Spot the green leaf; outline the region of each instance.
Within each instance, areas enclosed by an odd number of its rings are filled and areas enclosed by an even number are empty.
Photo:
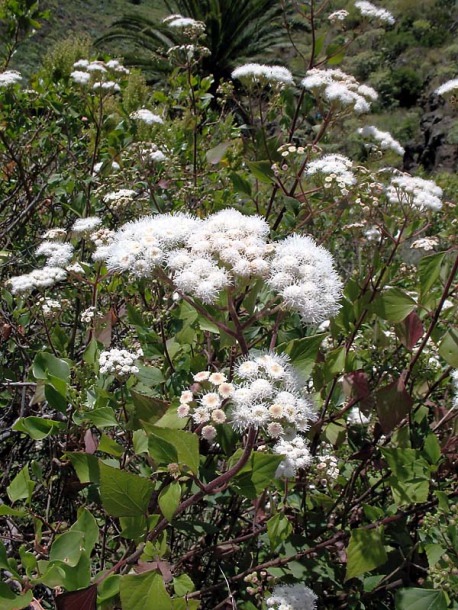
[[[458,330],[454,328],[449,328],[449,329],[443,338],[439,346],[439,355],[451,366],[458,369]]]
[[[26,511],[17,509],[11,508],[3,504],[0,504],[0,516],[8,516],[23,517],[27,516],[28,513]]]
[[[403,321],[416,307],[416,302],[407,294],[398,288],[390,288],[380,293],[376,298],[370,307],[371,312],[376,314],[385,320],[396,323]]]
[[[122,528],[120,536],[127,539],[137,540],[143,537],[147,532],[147,521],[146,516],[142,515],[135,517],[120,517],[120,524]]]
[[[294,367],[301,372],[304,377],[309,377],[317,358],[319,348],[324,339],[327,335],[324,333],[313,336],[293,340],[288,343],[284,343],[278,346],[278,352],[288,354]]]
[[[275,551],[280,544],[286,540],[293,530],[291,523],[285,515],[281,513],[278,513],[270,518],[267,523],[267,528],[270,545],[272,551]]]
[[[181,489],[180,485],[178,481],[173,481],[160,492],[158,499],[159,506],[165,518],[170,522],[172,521],[175,512],[180,502],[181,496]]]
[[[80,559],[84,546],[84,533],[79,531],[69,531],[56,537],[50,551],[49,557],[50,561],[58,561],[62,562],[66,565],[73,567],[77,565]]]
[[[234,188],[235,192],[241,193],[251,198],[252,193],[251,186],[250,182],[241,177],[239,174],[233,173],[229,175],[230,179]]]
[[[206,152],[206,158],[208,163],[212,165],[216,165],[221,161],[225,154],[227,150],[231,145],[233,141],[227,141],[219,144]]]
[[[184,596],[189,593],[193,592],[195,590],[195,586],[193,582],[190,577],[186,574],[181,574],[181,575],[173,579],[173,585],[174,591],[177,596]]]
[[[69,530],[83,533],[84,537],[84,551],[89,557],[98,540],[99,534],[99,529],[95,519],[88,509],[82,508],[79,512],[77,521],[72,526]]]
[[[77,475],[79,480],[82,484],[89,483],[99,484],[100,477],[99,462],[97,458],[93,455],[80,452],[68,452],[64,454],[70,461]]]
[[[256,499],[260,493],[270,486],[275,477],[275,473],[279,465],[284,460],[283,456],[271,455],[254,451],[250,457],[249,461],[239,472],[234,478],[231,484],[240,494],[250,499]],[[235,464],[240,457],[242,451],[238,450],[230,459],[229,463],[229,467]]]
[[[267,184],[271,184],[275,181],[275,177],[269,161],[246,162],[246,163],[249,169],[255,178],[261,182]]]
[[[164,416],[170,406],[168,402],[162,400],[156,397],[143,394],[131,389],[131,394],[133,399],[134,409],[134,415],[137,421],[142,420],[151,423],[156,423],[160,418]]]
[[[29,606],[33,599],[33,593],[30,589],[23,595],[17,595],[10,589],[8,585],[4,583],[0,583],[0,606],[2,610],[19,610],[25,608]]]
[[[110,467],[99,461],[100,473],[100,492],[103,506],[108,514],[115,517],[130,516],[138,516],[146,514],[149,502],[154,486],[152,482],[146,478]]]
[[[119,444],[111,438],[104,434],[102,434],[98,445],[97,450],[107,453],[115,457],[120,457],[124,454],[125,448]]]
[[[373,529],[353,529],[347,551],[347,568],[345,581],[358,576],[366,572],[369,572],[387,562],[387,554],[383,542],[383,527]]]
[[[424,441],[424,452],[432,465],[437,464],[440,459],[442,454],[440,445],[438,440],[436,436],[432,431],[426,437]]]
[[[442,556],[446,551],[446,549],[442,547],[438,544],[430,543],[432,544],[425,544],[424,549],[426,553],[429,567],[432,568],[440,560]]]
[[[429,465],[421,456],[419,450],[404,448],[382,448],[381,453],[388,463],[389,467],[393,474],[389,481],[396,505],[399,506],[425,502],[428,498],[429,490],[430,469]]]
[[[13,503],[20,499],[25,499],[30,502],[35,484],[30,478],[28,467],[27,464],[16,476],[6,490],[10,501]]]
[[[447,252],[442,252],[440,253],[436,253],[432,255],[423,257],[420,262],[418,268],[420,283],[420,289],[421,295],[426,295],[440,276],[441,266]]]
[[[123,610],[139,610],[139,608],[154,608],[154,610],[172,610],[172,602],[165,588],[162,575],[155,571],[149,571],[142,574],[136,575],[126,575],[121,577],[120,582],[120,591],[121,603]]]
[[[38,352],[35,357],[32,368],[34,377],[37,379],[41,379],[48,380],[50,375],[58,379],[63,381],[67,384],[70,378],[70,368],[68,363],[64,360],[60,359],[49,353],[45,352]]]
[[[396,593],[395,600],[395,610],[447,610],[448,606],[447,599],[443,591],[436,589],[429,589],[411,588],[409,589],[401,589]]]
[[[88,419],[93,425],[99,428],[114,426],[118,425],[114,411],[111,407],[101,407],[92,411],[88,411],[84,413],[84,417]]]
[[[12,428],[13,430],[25,433],[33,439],[36,440],[41,440],[51,434],[57,433],[60,430],[65,428],[65,424],[62,422],[31,416],[32,417],[21,418],[16,421]]]
[[[199,451],[199,440],[196,434],[190,432],[179,430],[175,430],[144,424],[144,428],[148,432],[149,436],[148,446],[151,457],[156,461],[163,464],[167,464],[176,462],[181,466],[186,466],[197,476],[200,458]]]

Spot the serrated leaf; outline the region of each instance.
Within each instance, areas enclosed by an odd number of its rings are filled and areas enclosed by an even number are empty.
[[[134,406],[135,416],[138,420],[142,420],[150,423],[154,423],[164,416],[170,405],[169,403],[154,396],[150,396],[143,394],[131,389],[131,393]]]
[[[432,568],[441,558],[444,553],[446,553],[446,549],[440,546],[439,544],[432,543],[424,545],[424,549],[426,553],[429,567]]]
[[[200,460],[199,449],[199,440],[196,434],[181,430],[175,430],[144,424],[144,428],[148,432],[149,436],[148,446],[151,457],[161,463],[166,463],[177,462],[183,466],[187,466],[193,473],[197,475]]]
[[[241,177],[239,174],[233,173],[229,175],[229,177],[236,192],[241,193],[251,198],[252,191],[251,193],[251,186],[250,182]]]
[[[422,321],[416,312],[412,311],[403,321],[395,325],[395,333],[406,348],[411,352],[415,345],[424,334],[424,329]]]
[[[108,514],[115,517],[132,516],[140,516],[147,512],[149,502],[154,486],[152,482],[144,477],[113,468],[99,461],[100,473],[100,493],[103,506]]]
[[[289,354],[292,363],[297,370],[299,370],[304,377],[309,377],[317,358],[319,348],[324,339],[327,335],[324,333],[308,337],[293,340],[288,343],[284,343],[278,346],[278,352]]]
[[[366,572],[369,572],[385,563],[388,558],[383,542],[383,527],[372,529],[356,529],[352,530],[349,544],[347,550],[347,568],[345,581],[358,576]]]
[[[442,340],[439,346],[439,355],[451,366],[458,369],[458,331],[454,328],[450,328],[445,335]]]
[[[436,465],[441,457],[442,453],[440,444],[436,436],[432,431],[426,437],[424,441],[424,451],[431,464]]]
[[[159,506],[164,517],[170,522],[172,521],[175,512],[180,502],[181,496],[181,489],[180,485],[178,481],[173,481],[160,492],[158,499]]]
[[[84,413],[84,417],[88,419],[93,425],[99,428],[109,427],[118,425],[114,411],[111,407],[101,407]]]
[[[291,523],[285,515],[281,513],[277,513],[267,521],[267,528],[270,545],[272,551],[275,551],[280,544],[286,540],[293,530]]]
[[[275,181],[275,177],[271,166],[271,162],[267,161],[247,162],[246,163],[250,171],[256,179],[263,183],[267,184],[271,184]]]
[[[111,438],[104,434],[102,434],[98,445],[98,450],[113,456],[116,457],[121,457],[126,449],[123,446],[119,444]]]
[[[120,580],[120,589],[121,603],[123,610],[139,610],[139,608],[154,608],[154,610],[172,610],[172,602],[165,588],[162,575],[154,571],[148,571],[142,574],[122,576]]]
[[[91,483],[98,484],[100,479],[99,462],[97,458],[93,455],[81,452],[67,452],[65,455],[70,461],[77,475],[81,484]]]
[[[405,319],[416,307],[416,302],[407,294],[398,288],[392,288],[385,290],[378,295],[370,307],[370,311],[378,315],[383,319],[391,322],[398,323]]]
[[[418,270],[420,282],[420,291],[422,295],[427,294],[439,277],[442,263],[447,252],[442,252],[440,253],[436,253],[432,255],[423,257],[419,264]]]
[[[401,589],[396,593],[395,600],[395,610],[447,610],[448,606],[447,599],[443,591],[436,589],[429,589],[411,588],[409,589]]]

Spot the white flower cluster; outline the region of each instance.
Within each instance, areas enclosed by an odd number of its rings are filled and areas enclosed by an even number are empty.
[[[453,91],[458,90],[458,78],[457,78],[450,80],[445,83],[435,90],[435,93],[442,96]]]
[[[322,443],[322,454],[316,457],[317,463],[316,468],[320,477],[320,483],[325,487],[336,480],[339,475],[338,463],[336,457],[330,453],[331,447],[324,443]]]
[[[269,352],[257,357],[244,359],[237,367],[234,385],[234,392],[231,398],[232,406],[230,420],[233,428],[239,431],[243,431],[250,427],[260,428],[264,429],[269,437],[278,438],[298,430],[303,432],[309,430],[309,422],[313,416],[311,401],[301,393],[293,367],[289,363],[287,355],[279,355],[273,352]]]
[[[136,194],[136,191],[129,189],[124,189],[124,188],[109,193],[104,196],[103,200],[113,212],[120,212],[129,205],[132,201]]]
[[[370,417],[368,417],[356,406],[349,411],[347,418],[347,424],[352,425],[368,425],[371,421]]]
[[[12,294],[23,294],[31,292],[35,289],[51,287],[57,282],[65,280],[67,276],[66,271],[59,267],[46,266],[41,269],[34,270],[30,273],[14,277],[9,279],[8,283],[11,287]]]
[[[440,242],[438,237],[434,236],[429,236],[421,238],[414,241],[411,245],[411,249],[420,249],[425,251],[429,251],[434,250],[434,248],[438,246]]]
[[[72,227],[72,232],[77,235],[86,236],[90,234],[102,224],[101,218],[97,217],[87,217],[85,218],[81,218],[76,220]]]
[[[62,240],[66,238],[67,232],[65,229],[56,227],[48,230],[42,235],[40,236],[44,239],[58,240]]]
[[[114,231],[103,227],[90,234],[89,239],[98,247],[105,246],[109,244],[113,241],[115,233]]]
[[[90,61],[86,59],[81,59],[73,64],[74,70],[70,75],[75,82],[82,85],[91,85],[93,89],[97,90],[114,91],[120,91],[120,86],[113,78],[122,74],[129,74],[129,70],[120,64],[119,60],[111,60],[107,62],[99,61]]]
[[[163,19],[163,23],[167,25],[170,28],[177,29],[186,30],[186,32],[193,36],[202,34],[205,30],[205,25],[203,22],[195,20],[189,17],[184,17],[178,14],[174,14],[168,16]]]
[[[235,69],[231,75],[232,79],[237,79],[248,82],[259,83],[263,85],[270,83],[271,84],[280,84],[284,85],[293,84],[294,80],[292,74],[287,68],[280,66],[271,66],[255,63],[247,63]]]
[[[108,269],[120,272],[130,272],[133,276],[144,277],[152,274],[158,266],[168,268],[175,287],[186,294],[190,294],[209,304],[214,303],[223,289],[235,283],[238,278],[258,277],[266,279],[268,285],[283,298],[284,306],[300,313],[305,323],[316,324],[335,314],[339,308],[338,302],[341,296],[341,283],[333,267],[333,260],[329,252],[319,246],[309,237],[294,235],[281,242],[267,243],[268,225],[260,216],[246,216],[235,210],[226,209],[203,220],[182,213],[156,215],[128,223],[116,232],[111,243],[98,248],[94,255],[94,260],[106,260]]]
[[[317,160],[310,162],[307,166],[305,171],[306,175],[311,176],[317,174],[324,174],[327,176],[326,183],[331,184],[334,180],[340,188],[344,189],[348,186],[356,185],[356,178],[351,169],[353,168],[353,164],[351,160],[344,156],[339,154],[328,154]]]
[[[454,396],[453,404],[453,408],[458,408],[458,370],[454,370],[451,375],[454,386],[455,393]]]
[[[94,165],[93,172],[94,174],[98,174],[104,166],[109,167],[114,171],[118,171],[120,168],[120,164],[115,161],[109,162],[107,163],[103,161],[100,161]]]
[[[393,138],[389,132],[379,130],[374,126],[366,126],[358,129],[359,134],[366,138],[373,137],[380,145],[381,149],[385,150],[390,149],[402,156],[404,155],[405,151],[398,141]]]
[[[342,9],[340,10],[335,11],[328,16],[328,20],[333,24],[340,21],[340,22],[345,20],[348,17],[349,13],[347,10]]]
[[[49,319],[54,319],[61,310],[61,302],[51,298],[47,297],[42,297],[38,300],[42,308],[43,316]]]
[[[326,249],[318,245],[308,236],[292,235],[283,241],[276,244],[275,255],[271,262],[271,273],[267,280],[268,285],[278,292],[282,298],[285,307],[299,312],[304,322],[310,324],[318,324],[335,315],[339,309],[339,301],[341,297],[342,284],[334,268],[332,256]]]
[[[343,107],[352,107],[356,113],[363,113],[369,111],[371,102],[376,100],[378,96],[377,92],[373,88],[366,85],[361,85],[354,77],[343,72],[339,69],[331,69],[323,70],[318,68],[314,68],[308,71],[307,76],[303,79],[301,83],[303,87],[316,93],[322,92],[325,98],[330,102],[336,102]]]
[[[161,117],[155,114],[151,111],[145,108],[142,108],[133,112],[129,116],[131,119],[136,120],[143,122],[148,125],[157,124],[163,124],[163,121]]]
[[[200,371],[194,375],[195,384],[192,390],[186,390],[181,393],[180,400],[180,404],[177,412],[179,417],[186,417],[190,416],[197,425],[208,424],[203,426],[201,433],[202,437],[209,441],[213,440],[217,433],[215,425],[226,422],[226,414],[223,408],[228,399],[233,395],[235,389],[233,384],[228,382],[225,375],[219,372]]]
[[[297,585],[284,585],[275,587],[271,597],[267,599],[266,604],[269,609],[274,610],[315,610],[317,596],[311,589],[303,585],[295,584]]]
[[[365,0],[360,0],[355,2],[355,6],[360,12],[362,16],[377,19],[383,23],[386,23],[392,26],[395,22],[395,18],[389,11],[385,9],[381,9],[377,7],[370,2]]]
[[[0,88],[5,87],[5,88],[12,85],[17,84],[22,80],[22,76],[19,72],[12,70],[6,70],[0,74]]]
[[[300,435],[296,435],[293,439],[289,440],[285,439],[281,439],[273,448],[273,452],[277,454],[286,455],[285,459],[279,465],[275,474],[275,478],[288,478],[295,477],[297,470],[306,467],[311,463],[312,459],[307,443],[306,439]]]
[[[113,375],[120,379],[125,379],[131,375],[136,375],[139,371],[138,367],[133,363],[144,354],[141,348],[137,349],[136,352],[129,352],[129,350],[113,348],[109,350],[101,352],[99,357],[100,373]]]
[[[95,306],[91,306],[84,310],[81,314],[81,320],[83,323],[90,324],[94,318],[96,314],[97,310]]]
[[[392,203],[406,203],[422,210],[430,209],[434,211],[440,210],[442,206],[441,199],[443,195],[443,191],[435,182],[406,174],[402,174],[392,178],[391,182],[387,189],[387,194],[388,200]]]
[[[71,261],[73,254],[73,248],[72,244],[53,241],[45,241],[36,249],[36,255],[38,256],[42,255],[46,257],[48,266],[53,267],[65,267]]]

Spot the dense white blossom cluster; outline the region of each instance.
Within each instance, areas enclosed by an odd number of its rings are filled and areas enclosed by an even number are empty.
[[[290,440],[286,439],[281,439],[273,448],[273,452],[277,454],[286,455],[285,459],[279,465],[275,474],[275,478],[290,478],[295,476],[298,469],[307,467],[312,462],[312,457],[308,447],[306,439],[299,435],[297,435]]]
[[[280,294],[283,300],[283,307],[299,312],[304,322],[310,324],[318,324],[338,313],[342,288],[342,284],[335,270],[331,254],[324,248],[316,244],[311,237],[307,236],[292,235],[283,241],[276,244],[275,255],[271,262],[271,273],[267,280],[268,285]]]
[[[44,318],[53,319],[60,313],[62,307],[61,302],[51,298],[47,297],[41,297],[39,300],[42,310]]]
[[[106,203],[111,210],[115,212],[121,211],[131,203],[137,192],[131,189],[127,189],[123,188],[106,194],[103,198],[104,203]]]
[[[86,236],[94,231],[102,224],[102,220],[98,217],[91,217],[81,218],[76,220],[72,227],[72,233],[79,235]]]
[[[395,22],[395,18],[388,10],[384,9],[380,9],[370,2],[365,0],[360,0],[355,2],[355,6],[360,12],[362,16],[376,19],[383,23],[386,23],[392,26]]]
[[[99,357],[100,373],[103,374],[110,374],[115,376],[119,379],[125,379],[131,375],[136,375],[139,371],[138,367],[133,363],[144,354],[140,347],[134,353],[124,349],[113,348],[109,350],[101,352]]]
[[[5,88],[12,85],[20,83],[22,77],[20,73],[14,70],[6,70],[0,74],[0,88],[4,87]]]
[[[435,94],[443,96],[445,94],[458,90],[458,78],[457,78],[450,80],[445,83],[435,90]]]
[[[334,482],[338,478],[339,474],[337,459],[331,452],[332,447],[323,442],[322,454],[316,457],[317,463],[316,468],[320,477],[320,484],[326,487]]]
[[[389,132],[382,131],[378,129],[374,126],[366,126],[358,129],[358,133],[365,138],[374,138],[380,145],[380,149],[385,150],[390,149],[402,156],[404,155],[405,151],[398,141],[393,138]]]
[[[317,597],[311,589],[303,585],[295,584],[297,585],[282,585],[274,588],[272,596],[267,599],[266,603],[268,610],[315,610]]]
[[[111,60],[107,62],[99,61],[90,61],[86,59],[81,59],[73,64],[74,69],[70,75],[75,82],[82,85],[89,85],[95,90],[110,91],[115,92],[120,91],[120,85],[113,79],[118,78],[122,74],[129,74],[129,70],[120,64],[119,60]]]
[[[69,264],[72,258],[74,247],[69,243],[65,243],[53,241],[44,241],[36,250],[36,256],[45,256],[47,265],[51,267],[64,267]]]
[[[443,195],[443,191],[435,182],[406,174],[401,174],[392,178],[391,182],[387,189],[387,194],[388,200],[392,203],[405,203],[421,210],[425,210],[429,209],[435,211],[440,210],[442,206],[441,199]]]
[[[201,34],[205,31],[205,24],[202,22],[189,17],[184,17],[178,14],[174,14],[168,16],[163,19],[163,23],[167,25],[170,28],[175,29],[186,30],[186,32],[193,36]]]
[[[207,424],[202,427],[201,434],[204,439],[211,441],[216,435],[216,430],[215,425],[220,424],[225,422],[227,418],[224,407],[228,400],[234,393],[234,385],[228,382],[225,375],[219,372],[200,371],[194,375],[194,379],[195,383],[192,390],[186,390],[181,393],[180,400],[180,404],[177,412],[179,417],[186,417],[191,416],[194,422],[198,425]]]
[[[319,159],[313,161],[308,164],[305,171],[306,175],[311,176],[317,174],[324,174],[332,180],[335,180],[339,187],[342,188],[356,184],[356,178],[352,171],[353,165],[352,161],[343,155],[337,154],[328,154]]]
[[[151,111],[145,108],[140,109],[133,112],[129,115],[131,119],[140,121],[146,123],[147,125],[158,124],[162,124],[163,120],[160,116],[155,114]]]
[[[371,87],[360,83],[352,76],[345,73],[339,69],[331,69],[323,70],[318,68],[314,68],[308,71],[307,76],[303,79],[301,83],[303,87],[316,93],[322,93],[325,99],[331,102],[335,102],[344,107],[352,108],[357,113],[369,112],[371,102],[376,100],[378,96],[377,92]]]
[[[210,441],[216,434],[216,425],[228,421],[236,431],[243,432],[252,427],[263,430],[270,438],[279,438],[289,434],[295,436],[296,431],[306,431],[313,416],[311,401],[301,391],[293,368],[286,355],[278,355],[274,351],[247,357],[238,362],[233,380],[229,383],[222,372],[201,371],[194,375],[194,384],[192,388],[181,393],[178,413],[179,417],[191,417],[196,425],[205,425],[201,434]],[[297,442],[296,469],[305,465],[306,447],[301,447],[299,439]]]
[[[454,408],[458,408],[458,370],[454,370],[451,375],[454,387],[454,393],[453,406]]]
[[[115,233],[109,244],[100,246],[94,254],[94,260],[106,260],[109,271],[128,272],[133,276],[142,277],[150,276],[158,267],[167,269],[175,287],[183,293],[192,295],[209,304],[214,303],[223,289],[241,280],[254,277],[264,278],[269,286],[283,298],[283,307],[300,312],[305,323],[316,324],[338,312],[341,293],[341,283],[334,269],[331,254],[321,246],[317,246],[311,238],[294,235],[281,242],[269,243],[267,239],[269,228],[265,220],[257,216],[246,216],[235,210],[228,209],[209,216],[203,220],[181,213],[156,215],[128,223]]]
[[[335,11],[328,16],[328,21],[329,19],[330,23],[334,23],[343,21],[348,17],[349,13],[346,9],[342,9],[340,10]]]
[[[52,287],[57,282],[65,280],[67,276],[67,274],[65,270],[59,267],[46,266],[41,269],[36,269],[29,273],[11,278],[8,283],[11,287],[12,294],[26,294],[36,289]]]
[[[234,385],[234,392],[231,398],[231,407],[230,419],[232,426],[239,431],[243,431],[250,427],[262,429],[272,438],[278,438],[296,431],[308,431],[309,423],[313,417],[312,404],[309,398],[300,391],[295,372],[286,355],[279,355],[273,352],[269,352],[256,357],[248,357],[242,360],[237,367]]]
[[[294,80],[292,74],[287,68],[280,66],[271,66],[255,63],[247,63],[235,69],[231,75],[233,79],[238,79],[244,81],[265,84],[293,84]]]

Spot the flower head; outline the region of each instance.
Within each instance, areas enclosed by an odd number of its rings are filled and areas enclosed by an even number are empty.
[[[267,607],[272,610],[315,610],[317,597],[310,588],[303,585],[295,584],[297,585],[283,585],[275,587],[272,595],[266,602]]]
[[[237,68],[232,72],[231,77],[234,79],[238,79],[244,81],[263,84],[293,84],[294,80],[292,74],[287,68],[280,66],[271,66],[255,63],[247,63]]]

